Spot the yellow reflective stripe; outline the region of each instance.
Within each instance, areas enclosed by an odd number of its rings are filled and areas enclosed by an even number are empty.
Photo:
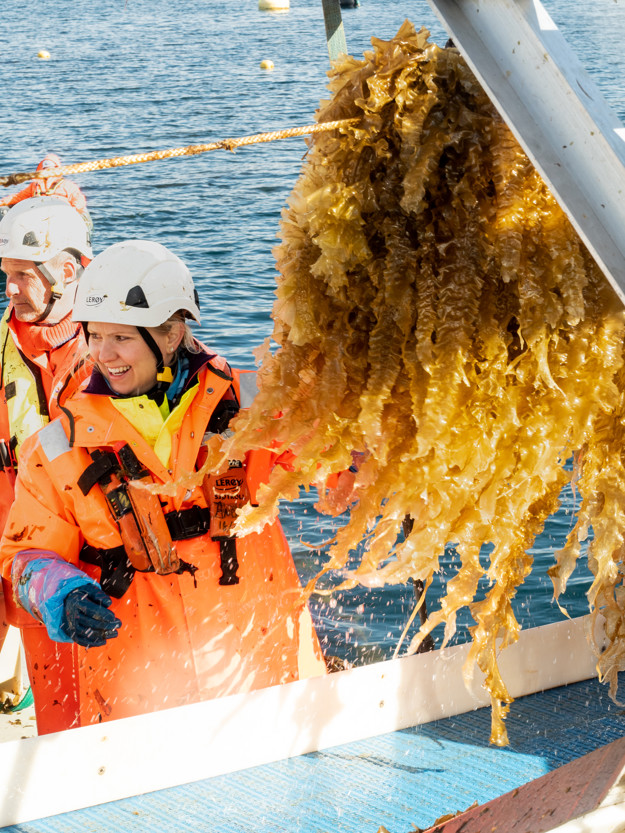
[[[39,398],[36,380],[32,372],[25,362],[15,343],[8,326],[9,311],[7,309],[0,325],[0,344],[2,344],[2,380],[5,393],[8,385],[12,385],[14,389],[14,395],[7,399],[8,420],[10,429],[10,438],[15,437],[17,441],[15,452],[17,459],[19,452],[19,448],[22,442],[49,422],[48,414],[41,414],[39,408]]]

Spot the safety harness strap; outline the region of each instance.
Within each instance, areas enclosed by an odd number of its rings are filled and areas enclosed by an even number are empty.
[[[83,562],[99,567],[101,571],[99,584],[106,593],[114,598],[122,598],[129,588],[133,580],[136,570],[130,563],[123,545],[103,551],[86,544],[81,549],[80,557]],[[189,572],[196,581],[194,575],[197,570],[196,566],[181,560],[178,573]]]
[[[127,591],[134,577],[135,569],[130,563],[123,546],[101,551],[85,543],[80,553],[81,560],[88,564],[95,565],[101,569],[100,584],[105,593],[115,598],[121,598]]]
[[[101,550],[85,544],[79,557],[85,562],[97,566],[101,569],[100,583],[104,591],[115,598],[121,598],[127,591],[137,570],[130,564],[124,546]],[[203,535],[210,529],[210,510],[199,507],[192,507],[186,510],[165,513],[165,519],[173,541],[182,540]],[[225,576],[230,578],[232,571],[236,574],[237,565],[235,548],[234,559],[226,559],[226,567],[224,568],[223,542],[220,542],[222,577],[220,584],[237,584],[239,579],[222,581]],[[198,567],[181,559],[178,574],[189,572],[193,577]]]
[[[220,563],[222,574],[219,579],[219,586],[230,586],[237,585],[240,580],[237,574],[238,567],[239,567],[236,548],[236,538],[232,537],[219,540],[220,548]]]
[[[118,462],[115,454],[109,451],[99,453],[96,457],[92,456],[94,461],[86,468],[78,480],[78,485],[84,496],[87,496],[91,489],[98,483],[115,471],[118,466]]]

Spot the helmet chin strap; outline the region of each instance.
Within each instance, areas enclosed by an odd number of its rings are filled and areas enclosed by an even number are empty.
[[[166,391],[173,380],[174,376],[171,367],[165,366],[163,354],[153,337],[145,327],[136,327],[141,336],[153,353],[156,359],[157,365],[157,383],[155,387],[156,391],[161,392]]]
[[[49,283],[51,288],[51,296],[42,314],[34,323],[39,323],[54,324],[58,323],[71,313],[77,287],[77,280],[83,270],[81,266],[77,266],[76,276],[71,283],[65,286],[62,280],[58,281],[44,263],[37,263],[36,268]]]

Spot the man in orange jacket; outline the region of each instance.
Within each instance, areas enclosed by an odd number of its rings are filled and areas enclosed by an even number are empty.
[[[0,199],[0,206],[12,206],[23,200],[40,196],[53,196],[65,199],[80,213],[84,212],[86,208],[86,198],[77,184],[60,176],[56,176],[43,179],[34,179],[24,188],[18,192]],[[37,172],[51,168],[60,168],[62,163],[59,157],[53,153],[48,153],[37,166]]]
[[[0,220],[0,265],[6,276],[6,292],[9,304],[0,322],[0,532],[4,527],[14,496],[14,485],[22,442],[59,413],[59,406],[87,375],[87,369],[81,367],[87,349],[81,326],[71,321],[71,310],[78,278],[92,256],[87,226],[77,211],[64,200],[53,197],[40,197],[21,201]],[[14,625],[33,622],[14,606],[10,586],[5,594],[7,611],[0,618]],[[25,640],[45,637],[45,629],[30,628]],[[0,614],[6,605],[0,600]]]

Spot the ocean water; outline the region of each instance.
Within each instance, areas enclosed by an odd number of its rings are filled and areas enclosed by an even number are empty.
[[[256,0],[79,0],[31,0],[27,7],[17,0],[3,0],[0,34],[0,67],[4,118],[0,122],[0,174],[32,169],[46,151],[55,151],[68,163],[174,147],[312,123],[317,106],[326,95],[328,60],[321,0],[292,0],[288,13],[259,12]],[[252,352],[270,333],[275,271],[273,255],[281,210],[298,176],[307,147],[301,138],[227,152],[220,151],[186,159],[168,160],[74,177],[86,194],[95,226],[94,247],[96,252],[119,240],[134,237],[154,239],[172,248],[189,264],[199,288],[203,314],[200,336],[236,366],[254,367]],[[390,656],[415,601],[412,585],[313,598],[313,610],[319,630],[330,651],[354,661]],[[625,116],[622,85],[625,8],[624,0],[545,0],[544,4],[619,116]],[[405,18],[429,29],[434,40],[443,44],[447,37],[425,0],[361,0],[361,8],[342,11],[348,51],[359,58],[373,38],[391,38]],[[545,573],[573,522],[576,496],[566,493],[561,511],[547,524],[534,549],[535,569],[515,600],[516,612],[524,627],[562,619]],[[282,508],[285,527],[303,577],[313,575],[323,558],[323,543],[332,535],[332,524],[315,513],[313,496]],[[563,602],[573,617],[586,613],[589,572],[581,565]],[[455,567],[454,552],[448,551],[431,603]],[[262,59],[271,59],[275,68],[270,72],[259,69]],[[48,50],[50,60],[37,59],[39,50]],[[465,618],[458,639],[467,639]]]

